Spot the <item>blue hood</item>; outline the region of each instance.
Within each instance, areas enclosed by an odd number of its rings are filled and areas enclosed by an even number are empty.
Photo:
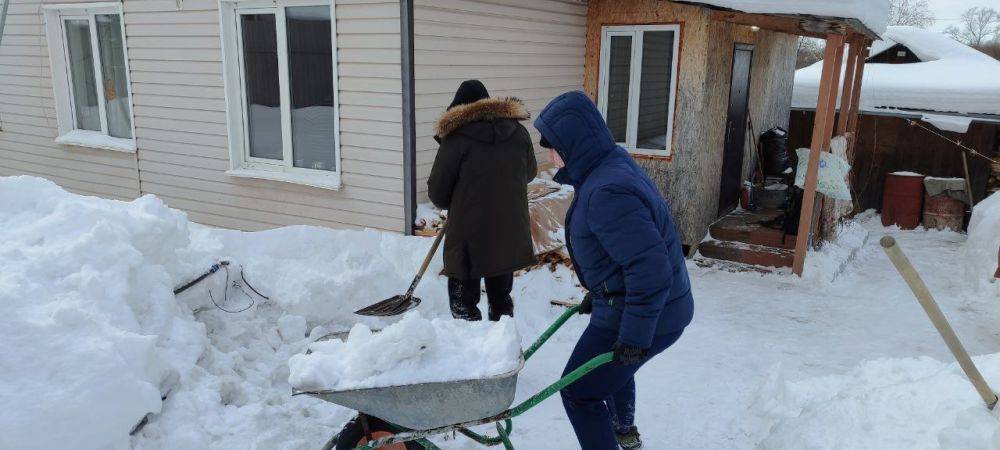
[[[555,181],[579,186],[594,167],[605,158],[614,153],[628,154],[624,150],[617,146],[603,117],[596,106],[582,91],[572,91],[563,94],[551,101],[540,113],[533,124],[561,156],[566,166],[557,173]]]

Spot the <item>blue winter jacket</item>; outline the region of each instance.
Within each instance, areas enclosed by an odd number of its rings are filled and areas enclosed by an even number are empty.
[[[618,331],[620,343],[648,349],[655,335],[679,331],[689,324],[693,315],[693,298],[680,239],[667,204],[653,183],[625,150],[617,145],[596,105],[583,92],[568,92],[554,99],[538,116],[533,124],[561,156],[566,166],[556,174],[556,182],[574,185],[576,192],[565,221],[568,249],[580,282],[593,294],[592,325]]]

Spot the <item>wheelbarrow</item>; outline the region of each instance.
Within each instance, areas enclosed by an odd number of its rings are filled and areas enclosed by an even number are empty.
[[[323,449],[346,448],[372,450],[384,447],[440,449],[426,439],[432,436],[458,432],[484,446],[502,445],[509,450],[514,449],[509,437],[513,429],[512,420],[593,370],[611,361],[613,357],[611,351],[595,357],[534,395],[513,407],[517,376],[522,367],[553,334],[580,309],[578,305],[566,310],[523,354],[521,364],[513,371],[488,378],[349,390],[293,391],[293,395],[308,395],[358,411],[368,436],[345,436],[346,429],[331,438]],[[476,433],[468,428],[491,423],[496,425],[497,435],[492,436]],[[379,433],[375,435],[369,432],[369,420],[377,421]],[[344,444],[356,444],[348,448]]]

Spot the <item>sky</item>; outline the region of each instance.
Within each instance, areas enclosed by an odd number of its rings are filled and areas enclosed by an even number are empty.
[[[935,30],[942,30],[949,25],[957,24],[960,16],[962,12],[969,8],[976,7],[991,7],[1000,11],[1000,0],[929,0],[930,6],[937,20],[937,21],[931,28]]]

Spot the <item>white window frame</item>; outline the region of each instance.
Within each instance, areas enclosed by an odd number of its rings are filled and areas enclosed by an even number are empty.
[[[98,2],[96,3],[56,4],[43,6],[48,47],[56,110],[58,133],[56,143],[134,153],[136,149],[134,110],[124,15],[121,2]],[[122,42],[122,50],[124,54],[126,81],[131,130],[131,138],[121,138],[109,136],[108,130],[101,62],[95,19],[95,15],[107,15],[118,15],[121,28]],[[99,110],[102,131],[83,130],[77,128],[74,104],[75,99],[70,78],[69,58],[66,46],[65,23],[66,19],[87,19],[89,24]]]
[[[230,169],[226,173],[231,176],[281,181],[335,190],[341,187],[342,162],[341,157],[337,46],[337,32],[334,0],[220,0],[220,18],[222,39],[224,76],[230,156]],[[291,99],[288,67],[287,34],[284,8],[297,6],[329,6],[331,20],[332,70],[334,121],[334,170],[324,170],[294,167],[292,153]],[[239,17],[244,14],[275,14],[278,55],[280,102],[283,156],[282,160],[275,160],[251,157],[249,152],[248,115],[246,100],[241,30]]]
[[[627,115],[626,141],[617,143],[633,154],[668,157],[672,155],[674,117],[677,93],[678,68],[681,36],[681,26],[677,24],[652,25],[602,26],[601,49],[599,72],[599,83],[598,106],[603,116],[607,119],[610,48],[611,36],[630,36],[632,40],[630,63],[629,96]],[[638,94],[641,78],[643,39],[645,31],[671,31],[675,33],[673,43],[670,95],[667,116],[666,144],[664,149],[636,149],[639,101],[640,97]]]

